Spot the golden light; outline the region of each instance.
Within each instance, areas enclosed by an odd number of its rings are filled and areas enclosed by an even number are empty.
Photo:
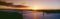
[[[29,9],[36,10],[40,9],[39,8],[39,6],[29,6]]]
[[[35,18],[33,19],[37,19],[37,11],[35,11],[39,9],[39,6],[29,6],[29,9],[35,10],[31,13],[34,13],[31,15]]]

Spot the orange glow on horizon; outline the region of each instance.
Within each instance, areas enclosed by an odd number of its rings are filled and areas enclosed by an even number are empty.
[[[37,6],[31,6],[27,8],[34,10],[38,10],[40,8]]]

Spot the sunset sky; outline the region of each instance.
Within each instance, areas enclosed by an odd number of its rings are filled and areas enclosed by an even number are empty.
[[[60,9],[60,0],[1,0],[6,2],[9,3],[13,3],[13,5],[22,5],[22,2],[23,4],[25,1],[25,5],[24,3],[23,5],[30,6],[35,7],[36,6],[40,9]]]

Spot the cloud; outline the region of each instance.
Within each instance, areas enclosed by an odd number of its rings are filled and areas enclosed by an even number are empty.
[[[27,3],[23,5],[32,6],[37,5],[42,8],[45,9],[45,8],[48,9],[53,9],[51,8],[56,9],[60,9],[60,1],[58,0],[23,0],[25,1],[21,0],[5,0],[6,2],[10,2],[14,4],[15,5],[20,5],[24,2]],[[46,6],[45,7],[45,5],[46,5]]]

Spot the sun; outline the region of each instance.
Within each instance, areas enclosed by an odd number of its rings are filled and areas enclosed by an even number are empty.
[[[29,9],[36,10],[40,9],[39,8],[38,6],[30,6]]]
[[[39,7],[36,6],[32,7],[32,10],[38,10],[38,8]]]

